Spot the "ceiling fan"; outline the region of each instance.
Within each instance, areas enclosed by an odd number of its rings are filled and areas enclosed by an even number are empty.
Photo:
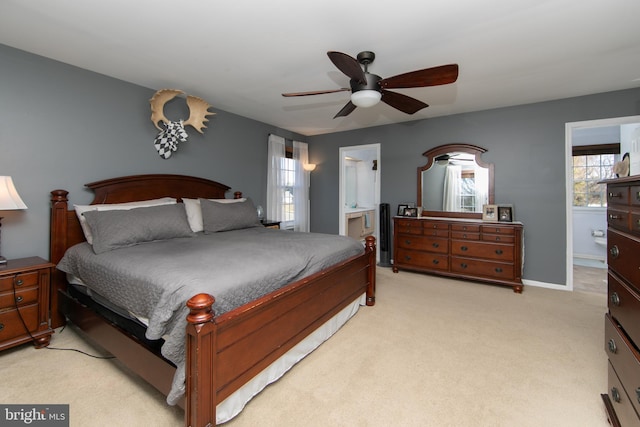
[[[356,59],[344,53],[334,51],[330,51],[326,53],[337,68],[350,78],[350,88],[292,93],[285,93],[281,96],[288,97],[315,95],[347,91],[352,91],[351,99],[333,118],[346,116],[359,107],[367,108],[377,104],[380,100],[393,107],[408,114],[413,114],[429,105],[425,103],[400,93],[387,90],[391,89],[425,87],[449,84],[455,82],[458,76],[458,64],[452,64],[429,68],[406,73],[387,78],[382,78],[377,75],[368,72],[368,65],[374,61],[375,53],[368,51],[360,52]]]
[[[475,161],[474,159],[470,158],[456,158],[460,155],[459,153],[455,153],[451,154],[446,153],[441,155],[434,158],[434,162],[439,165],[447,165],[452,161],[458,162],[461,161],[467,161],[471,162]]]

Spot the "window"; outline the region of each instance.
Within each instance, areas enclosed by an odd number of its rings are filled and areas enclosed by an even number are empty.
[[[280,205],[281,209],[281,228],[293,228],[295,217],[295,193],[294,189],[296,185],[296,161],[290,158],[280,158],[281,183],[279,185],[281,201]]]
[[[461,192],[460,196],[461,198],[460,202],[461,212],[476,212],[476,200],[475,179],[473,171],[464,171],[463,169],[461,176]]]
[[[597,183],[602,180],[614,178],[613,167],[615,160],[615,155],[620,153],[619,144],[605,144],[607,145],[573,147],[573,206],[580,207],[607,207],[606,185]]]

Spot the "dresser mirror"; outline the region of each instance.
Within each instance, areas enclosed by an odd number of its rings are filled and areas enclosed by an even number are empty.
[[[484,204],[494,204],[494,164],[482,162],[481,155],[488,150],[480,147],[468,144],[449,144],[436,147],[423,153],[427,160],[426,164],[417,169],[417,206],[421,206],[423,210],[423,216],[441,216],[465,218],[482,218],[482,208]]]

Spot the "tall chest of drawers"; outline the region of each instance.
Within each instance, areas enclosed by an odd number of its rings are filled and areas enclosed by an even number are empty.
[[[608,393],[602,395],[611,425],[640,426],[640,324],[640,176],[635,176],[606,181],[608,205],[607,213],[608,229],[607,233],[608,289],[608,311],[605,316],[605,326],[604,349],[608,356]]]
[[[431,217],[410,218],[404,217],[394,217],[394,243],[393,250],[394,258],[393,271],[397,272],[401,269],[410,270],[510,286],[517,292],[522,292],[522,237],[523,227],[521,223],[499,223],[470,219],[462,219]]]

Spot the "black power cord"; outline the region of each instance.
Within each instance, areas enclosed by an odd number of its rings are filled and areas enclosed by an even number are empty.
[[[37,339],[33,336],[28,328],[20,310],[18,303],[19,301],[17,295],[16,285],[18,274],[15,274],[13,278],[12,284],[14,300],[14,305],[23,326],[25,330],[35,344],[39,344],[38,343]],[[74,351],[93,358],[100,359],[114,359],[116,356],[99,356],[93,355],[81,350],[72,348],[59,348],[48,346],[44,347],[49,350],[68,351]],[[64,326],[59,333],[61,333],[67,326]]]

